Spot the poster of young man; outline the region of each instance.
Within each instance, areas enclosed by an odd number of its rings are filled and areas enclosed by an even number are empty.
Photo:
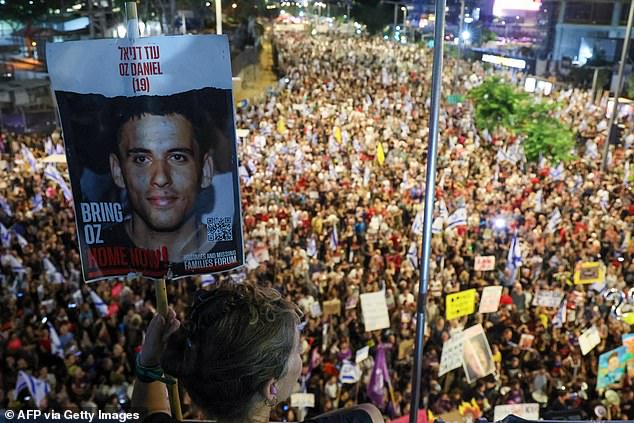
[[[222,36],[178,36],[131,39],[108,39],[47,44],[47,55],[49,71],[61,119],[73,196],[84,277],[87,281],[139,272],[148,278],[177,277],[228,270],[243,265],[243,249],[229,50],[227,39]]]

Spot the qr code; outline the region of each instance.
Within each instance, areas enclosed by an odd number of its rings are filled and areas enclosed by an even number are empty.
[[[232,217],[212,217],[207,219],[207,235],[208,241],[233,241],[232,232]]]

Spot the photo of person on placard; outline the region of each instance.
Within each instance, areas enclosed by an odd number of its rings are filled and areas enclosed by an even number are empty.
[[[99,100],[103,106],[96,116],[100,125],[96,125],[99,140],[108,141],[93,152],[93,164],[86,147],[74,142],[80,167],[81,202],[77,206],[83,223],[100,223],[98,243],[83,239],[88,248],[86,253],[92,257],[101,252],[100,247],[123,247],[127,256],[158,253],[162,268],[152,267],[146,274],[166,272],[166,265],[173,276],[177,276],[231,268],[241,261],[242,252],[237,182],[233,182],[232,164],[236,161],[231,140],[229,114],[216,114],[209,104],[222,101],[223,90],[206,89],[166,96],[119,97],[112,99],[91,95],[91,99],[82,99],[84,103]],[[120,206],[120,216],[114,219],[102,219],[107,213],[99,213],[113,203]],[[102,271],[115,266],[120,269],[123,259],[98,262],[98,257],[88,263],[96,263]],[[144,272],[143,260],[127,260],[130,270]],[[83,134],[87,128],[74,125]],[[108,172],[110,180],[106,182],[104,171]]]

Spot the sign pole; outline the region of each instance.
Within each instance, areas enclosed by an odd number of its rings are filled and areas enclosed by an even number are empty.
[[[435,0],[435,15],[434,50],[432,74],[431,107],[429,122],[429,141],[427,159],[426,181],[424,207],[424,220],[420,277],[417,304],[416,333],[411,405],[409,423],[417,423],[420,400],[422,364],[424,341],[424,330],[426,322],[426,306],[428,286],[434,204],[435,185],[439,131],[438,126],[440,111],[444,40],[444,31],[446,0]]]
[[[168,310],[168,303],[166,289],[166,279],[163,278],[154,282],[156,298],[157,309],[158,315],[167,316]],[[172,412],[172,416],[179,421],[182,421],[182,414],[178,388],[178,381],[175,384],[167,385],[170,405],[170,408]]]
[[[137,5],[136,2],[125,2],[127,37],[131,39],[139,38],[139,31]],[[155,288],[157,311],[161,316],[167,316],[168,310],[168,304],[165,278],[155,281]],[[182,416],[178,388],[178,382],[167,386],[171,411],[174,418],[182,422]]]

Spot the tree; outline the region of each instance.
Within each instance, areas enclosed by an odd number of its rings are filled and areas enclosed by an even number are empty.
[[[552,112],[560,105],[554,102],[541,102],[498,77],[493,77],[486,80],[479,86],[472,89],[468,96],[475,104],[475,123],[478,128],[492,131],[499,127],[504,127],[514,134],[518,135],[521,140],[527,160],[535,161],[542,155],[551,159],[556,163],[570,160],[572,156],[572,150],[574,146],[574,135],[572,130],[553,117]]]

